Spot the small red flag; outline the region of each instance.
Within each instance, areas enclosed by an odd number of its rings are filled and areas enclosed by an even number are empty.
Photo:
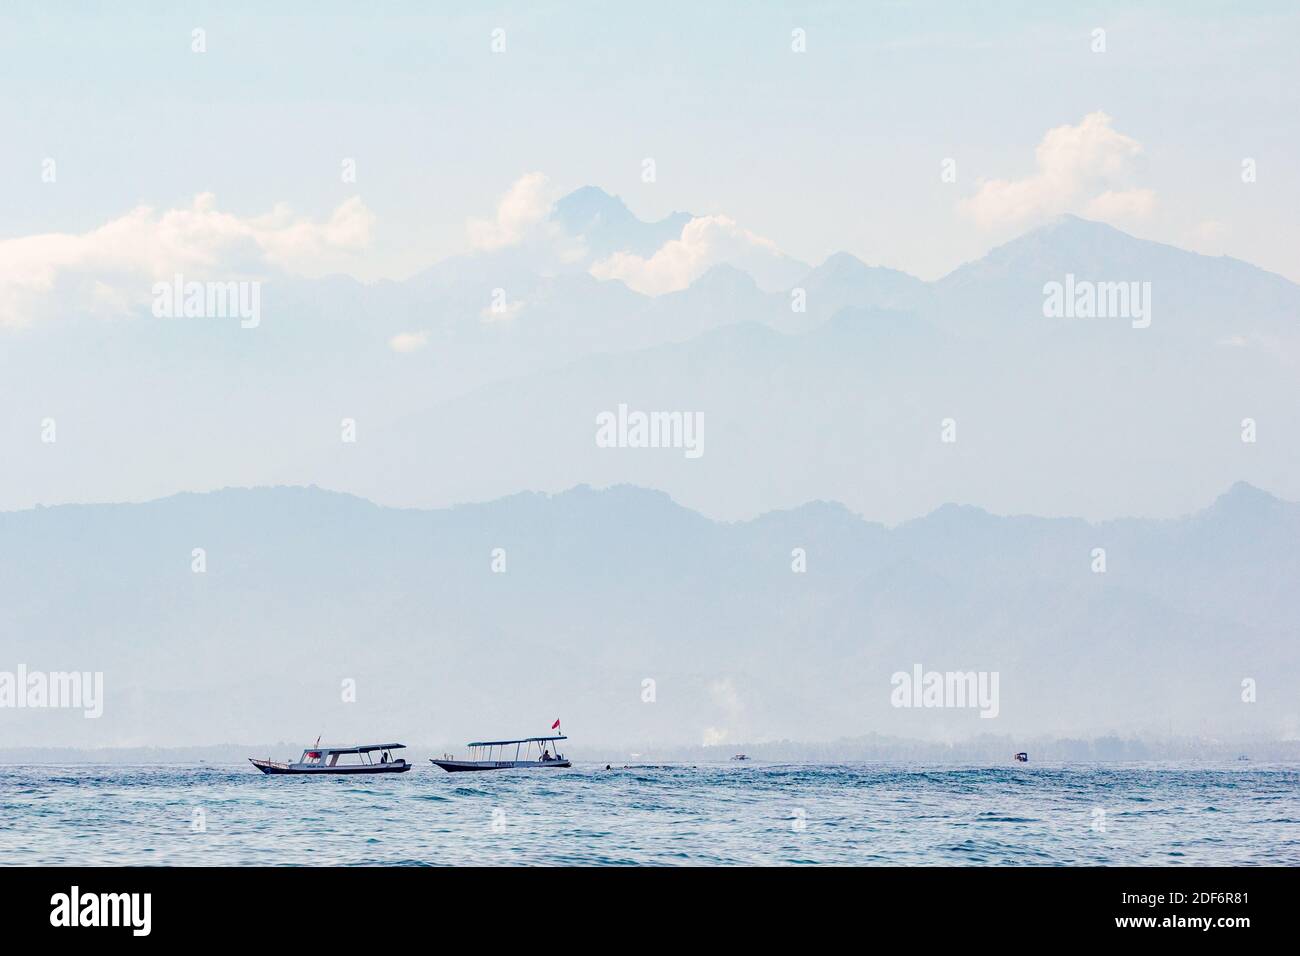
[[[551,729],[558,729],[560,726],[560,721],[558,718],[552,725]]]

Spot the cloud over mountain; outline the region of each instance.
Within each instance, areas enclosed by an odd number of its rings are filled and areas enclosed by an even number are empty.
[[[466,225],[470,244],[473,249],[490,252],[521,243],[546,220],[554,204],[556,192],[546,175],[540,172],[532,172],[519,177],[499,199],[493,217],[489,219],[470,219]]]
[[[1080,213],[1093,218],[1124,221],[1141,218],[1150,213],[1156,200],[1153,190],[1133,186],[1137,162],[1143,151],[1140,142],[1114,129],[1112,117],[1098,110],[1085,116],[1077,125],[1063,125],[1049,130],[1035,150],[1036,172],[1022,179],[998,179],[982,181],[976,194],[961,201],[958,207],[983,228],[1024,227],[1064,212]]]
[[[123,500],[230,484],[319,482],[393,505],[437,506],[523,490],[552,490],[583,482],[628,482],[660,488],[713,517],[738,518],[827,496],[884,521],[907,518],[954,497],[998,510],[1029,509],[1041,514],[1166,516],[1194,505],[1214,489],[1243,478],[1300,498],[1294,364],[1300,360],[1300,287],[1247,264],[1134,238],[1111,226],[1065,216],[998,247],[987,255],[929,284],[839,253],[794,280],[805,298],[763,290],[734,265],[715,265],[683,290],[650,297],[581,269],[543,273],[522,246],[451,259],[407,281],[365,284],[343,277],[267,281],[260,328],[243,331],[238,321],[154,319],[98,323],[74,312],[34,334],[0,331],[0,377],[9,389],[0,411],[0,442],[8,451],[0,508],[82,499]],[[621,403],[640,409],[701,411],[707,420],[709,450],[701,461],[596,448],[592,417]],[[1123,320],[1045,318],[1043,284],[1069,276],[1150,281],[1154,320],[1144,331]],[[588,187],[555,202],[547,222],[598,247],[652,248],[677,222],[642,222],[616,197]],[[359,422],[359,444],[339,448],[338,421]],[[42,444],[38,424],[48,416],[59,420],[59,444]],[[941,443],[939,422],[959,421],[957,444]],[[1240,437],[1247,417],[1259,424],[1257,443]]]
[[[649,295],[659,295],[685,288],[711,268],[721,264],[732,265],[750,273],[761,287],[769,290],[786,288],[807,267],[797,266],[793,268],[774,242],[741,227],[731,218],[724,216],[708,216],[693,219],[685,225],[680,236],[668,242],[649,257],[620,251],[591,265],[591,274],[600,279],[618,279],[637,291]]]
[[[278,271],[307,276],[325,275],[339,258],[364,248],[370,239],[375,217],[356,196],[341,203],[326,221],[318,222],[296,215],[282,203],[266,214],[245,218],[218,209],[215,195],[202,192],[186,207],[161,210],[143,205],[86,233],[50,233],[0,241],[0,324],[22,325],[51,312],[122,310],[147,300],[152,282],[181,273],[202,281],[263,276]]]
[[[618,280],[642,295],[657,296],[684,289],[715,266],[729,265],[750,273],[760,288],[768,291],[788,289],[808,268],[782,253],[776,243],[740,226],[734,219],[724,215],[697,217],[677,211],[657,222],[640,221],[619,198],[594,187],[583,187],[559,198],[550,180],[542,172],[531,172],[517,179],[498,201],[492,217],[470,219],[466,227],[472,254],[546,273],[585,270],[599,280]]]

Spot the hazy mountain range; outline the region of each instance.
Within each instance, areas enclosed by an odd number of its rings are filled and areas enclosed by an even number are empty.
[[[837,503],[816,502],[738,523],[715,522],[657,492],[633,487],[513,495],[493,502],[438,510],[393,509],[318,488],[271,488],[183,494],[143,504],[58,506],[0,514],[0,671],[103,671],[103,717],[88,720],[76,711],[0,709],[0,748],[202,745],[227,741],[395,738],[450,748],[470,739],[544,731],[556,717],[590,754],[781,740],[826,741],[879,734],[942,743],[986,734],[1007,741],[1111,734],[1284,740],[1298,737],[1300,506],[1239,483],[1198,512],[1176,520],[1125,519],[1106,522],[1002,516],[954,504],[893,528],[865,521]],[[891,705],[891,676],[920,664],[925,670],[998,672],[1000,701],[995,719],[969,709],[902,708]],[[1256,702],[1242,701],[1246,679],[1255,681]],[[1096,574],[1096,548],[1106,551],[1106,571]],[[202,548],[206,571],[195,574],[195,548]],[[807,571],[795,572],[796,549],[803,549]]]
[[[1299,286],[1237,260],[1201,256],[1066,215],[931,283],[838,252],[812,268],[723,219],[680,212],[646,223],[615,197],[590,186],[558,200],[526,238],[440,262],[403,282],[275,277],[265,282],[255,329],[234,318],[154,318],[146,303],[108,316],[74,307],[71,287],[53,288],[54,319],[0,328],[0,669],[103,671],[105,715],[0,708],[0,750],[29,744],[95,747],[197,745],[222,741],[403,736],[434,745],[545,729],[556,716],[592,744],[623,749],[883,737],[929,741],[1121,734],[1281,739],[1300,737],[1296,695],[1300,500]],[[921,668],[999,674],[999,714],[890,706],[891,674]],[[604,447],[596,423],[611,413],[676,413],[698,424],[698,456],[680,447]],[[1073,289],[1124,283],[1132,313],[1077,317]],[[1053,282],[1072,290],[1069,315],[1048,306]],[[1242,702],[1244,680],[1257,682],[1258,701]]]
[[[897,523],[956,500],[998,511],[1107,518],[1128,514],[1169,517],[1196,509],[1238,479],[1300,499],[1300,405],[1296,400],[1300,286],[1240,261],[1196,255],[1067,215],[931,283],[838,253],[814,268],[775,253],[721,260],[681,289],[651,296],[591,272],[613,253],[646,258],[665,253],[694,219],[686,212],[643,223],[617,198],[589,186],[556,202],[539,239],[449,259],[404,282],[274,278],[264,285],[259,327],[244,330],[237,319],[155,319],[143,306],[134,317],[104,318],[70,309],[56,320],[0,331],[0,437],[7,452],[0,507],[26,507],[36,502],[146,500],[180,491],[248,485],[316,483],[390,505],[436,507],[524,492],[627,483],[661,489],[710,517],[734,521],[828,497],[869,518]],[[693,412],[704,416],[704,455],[689,461],[676,449],[600,449],[594,440],[596,416],[622,404],[632,409]],[[1149,284],[1146,328],[1128,319],[1046,317],[1044,286],[1071,276],[1084,282]],[[342,420],[355,421],[355,444],[340,441]],[[41,442],[44,421],[57,422],[58,442]],[[1246,419],[1252,420],[1255,441],[1242,441]],[[940,440],[947,420],[955,442]]]

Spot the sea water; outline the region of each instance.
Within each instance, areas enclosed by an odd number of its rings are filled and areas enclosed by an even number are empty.
[[[426,763],[405,774],[370,776],[264,776],[250,766],[184,765],[130,766],[0,766],[0,865],[506,865],[904,864],[909,865],[1300,865],[1300,768],[1291,765],[1217,764],[1137,764],[982,766],[764,764],[755,763],[616,767],[578,764],[573,769],[448,774]]]

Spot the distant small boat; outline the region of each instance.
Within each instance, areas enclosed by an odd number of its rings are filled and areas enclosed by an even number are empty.
[[[298,762],[278,762],[268,759],[249,758],[250,762],[264,774],[364,774],[397,773],[409,771],[412,766],[404,758],[392,759],[391,751],[405,749],[405,744],[393,743],[358,745],[350,747],[319,747],[319,737],[316,745],[304,750]],[[356,755],[358,759],[354,762],[340,762],[340,756]],[[372,755],[377,752],[381,755],[377,762]]]
[[[571,762],[557,751],[552,755],[548,746],[555,741],[567,740],[567,736],[545,736],[496,741],[484,741],[467,743],[471,759],[459,760],[446,755],[441,758],[430,758],[431,762],[448,772],[480,771],[506,769],[557,769],[571,767]],[[508,759],[509,747],[514,747],[513,757]],[[532,757],[535,745],[537,756]]]
[[[1019,752],[1014,755],[1017,762],[1027,763],[1029,758],[1027,752]]]
[[[733,761],[747,761],[751,758],[746,754],[740,753],[732,756],[731,759]]]

